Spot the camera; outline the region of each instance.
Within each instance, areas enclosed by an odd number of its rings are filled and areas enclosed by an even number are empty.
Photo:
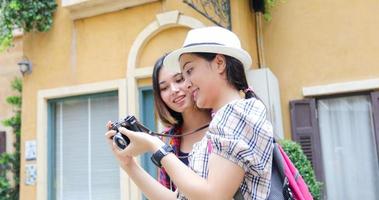
[[[152,132],[146,127],[140,123],[138,121],[135,117],[130,115],[125,118],[124,119],[117,122],[112,123],[110,128],[111,130],[115,130],[117,133],[113,136],[113,140],[120,150],[124,149],[129,145],[130,141],[130,139],[126,136],[119,132],[118,129],[121,127],[123,127],[129,130],[139,132],[145,132],[151,134]]]

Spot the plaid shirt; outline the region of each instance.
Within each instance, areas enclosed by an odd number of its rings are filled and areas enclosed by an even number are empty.
[[[171,180],[169,176],[163,167],[159,169],[158,180],[162,185],[169,189],[173,191],[175,191],[176,187]],[[180,138],[170,138],[169,143],[173,148],[176,155],[177,156],[179,155],[180,147],[180,142],[181,144]],[[180,135],[182,130],[181,127],[174,127],[172,128],[166,128],[164,132],[171,135]]]
[[[204,138],[199,142],[194,145],[193,150],[190,154],[189,159],[189,165],[197,174],[206,179],[208,176],[208,162],[210,154],[214,153],[227,159],[243,168],[245,172],[244,178],[239,188],[243,195],[244,199],[261,200],[267,199],[270,189],[271,169],[272,163],[273,141],[273,131],[270,122],[266,120],[266,109],[263,103],[255,98],[236,100],[224,106],[218,110],[214,117]],[[181,193],[179,188],[178,200],[187,198]]]

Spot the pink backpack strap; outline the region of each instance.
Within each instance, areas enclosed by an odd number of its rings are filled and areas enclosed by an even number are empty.
[[[166,133],[167,133],[173,128],[171,127],[165,127],[163,131]]]
[[[208,154],[212,153],[213,147],[211,142],[210,139],[208,139],[207,144],[207,146]]]
[[[284,160],[284,172],[286,176],[288,179],[290,187],[296,200],[313,200],[313,198],[308,189],[308,187],[300,174],[280,145],[278,145],[278,147],[282,156]]]

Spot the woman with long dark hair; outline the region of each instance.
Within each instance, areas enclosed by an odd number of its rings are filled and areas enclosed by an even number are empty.
[[[206,109],[199,109],[195,104],[192,97],[187,88],[184,87],[184,80],[182,74],[179,72],[173,72],[163,65],[166,54],[157,60],[154,66],[152,78],[155,109],[159,117],[159,119],[166,127],[164,131],[168,135],[182,135],[182,133],[193,133],[179,137],[173,137],[169,139],[168,143],[173,147],[175,155],[186,165],[188,165],[188,155],[192,150],[193,144],[199,141],[203,138],[211,118],[210,110]],[[129,176],[133,178],[134,181],[138,181],[138,179],[144,179],[148,180],[152,178],[138,167],[136,162],[129,156],[118,156],[119,149],[113,147],[111,135],[108,140],[122,168],[128,172]],[[158,180],[162,185],[171,190],[177,189],[163,167],[159,169]],[[144,193],[147,193],[149,188],[147,186],[146,189],[141,188]],[[110,121],[106,126],[110,128]],[[138,176],[138,174],[143,174],[143,176]],[[203,129],[199,130],[198,129],[203,127]],[[164,136],[162,139],[165,140]]]

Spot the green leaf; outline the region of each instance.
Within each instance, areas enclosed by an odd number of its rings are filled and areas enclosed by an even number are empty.
[[[12,46],[13,38],[12,33],[13,29],[19,28],[26,32],[36,31],[45,32],[51,29],[52,23],[53,14],[57,7],[55,0],[2,0],[0,6],[0,52],[2,52],[6,49]]]
[[[264,17],[265,21],[269,22],[270,21],[272,20],[271,11],[275,6],[280,3],[284,3],[286,1],[284,0],[266,0],[264,1],[265,7],[265,9],[263,17]]]
[[[16,106],[18,108],[20,108],[21,102],[21,96],[10,96],[6,98],[6,102],[9,104]]]
[[[12,89],[20,93],[22,92],[22,80],[20,78],[16,77],[11,83],[11,85]]]
[[[9,5],[9,8],[15,10],[16,11],[20,10],[20,8],[21,6],[19,1],[13,0],[15,1],[11,1]]]
[[[19,199],[20,167],[20,139],[21,131],[20,133],[21,117],[21,112],[18,110],[21,106],[21,97],[19,96],[11,96],[7,98],[7,102],[14,107],[16,107],[14,116],[4,120],[3,123],[5,126],[9,126],[13,128],[13,131],[15,135],[15,140],[14,146],[15,151],[12,153],[2,153],[0,156],[0,200],[14,200]],[[20,79],[17,78],[12,81],[12,89],[16,90],[20,95],[22,90],[22,83]],[[7,179],[6,174],[8,174],[10,171],[13,177],[12,181]],[[13,182],[13,184],[9,183]]]

